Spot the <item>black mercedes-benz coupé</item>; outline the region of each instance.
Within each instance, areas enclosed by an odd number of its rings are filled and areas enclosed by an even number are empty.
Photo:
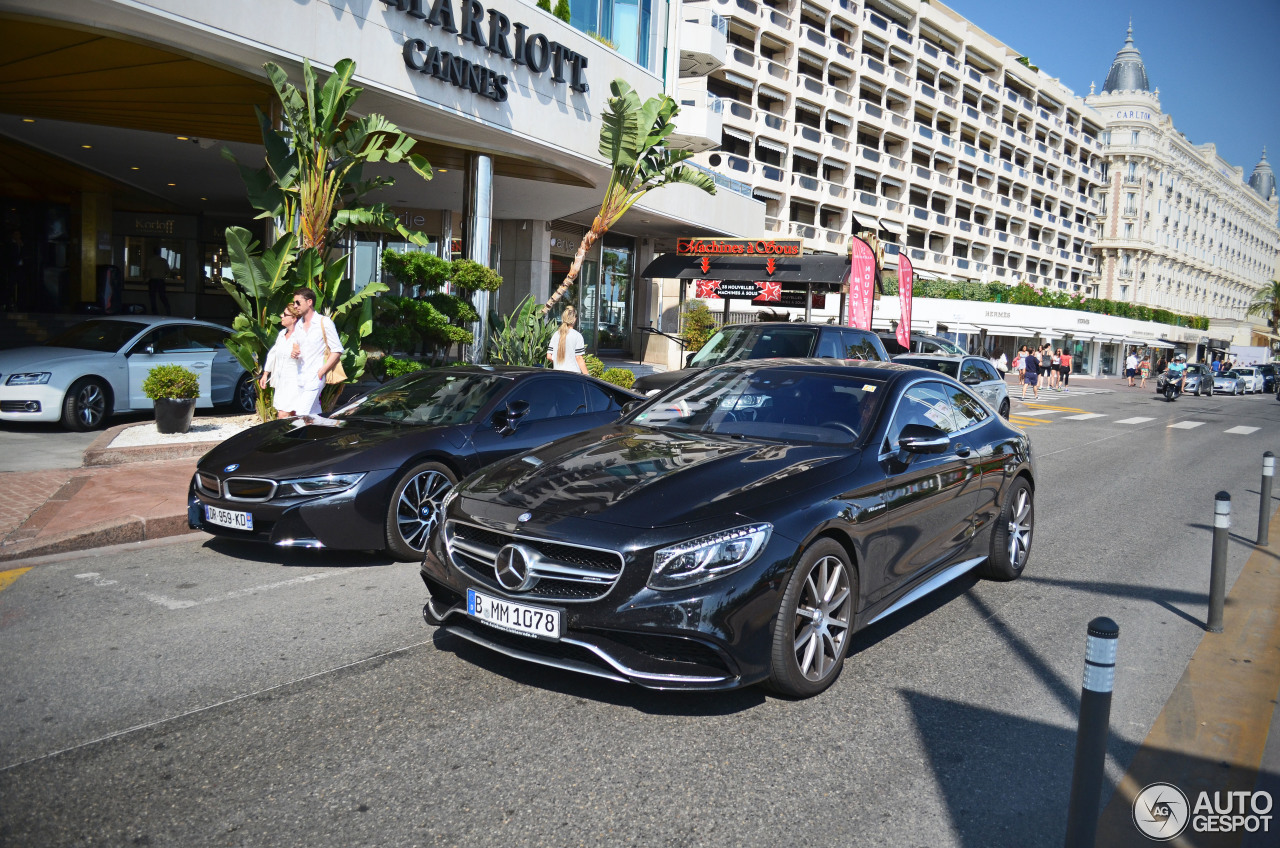
[[[814,695],[833,683],[842,665],[852,633],[971,570],[991,579],[1013,580],[1027,564],[1032,538],[1035,482],[1028,436],[996,415],[963,385],[943,375],[899,364],[844,361],[770,360],[738,362],[705,371],[649,400],[616,423],[592,429],[494,464],[460,483],[446,499],[421,569],[430,597],[423,617],[451,633],[516,658],[655,688],[720,689],[762,682],[792,697]]]

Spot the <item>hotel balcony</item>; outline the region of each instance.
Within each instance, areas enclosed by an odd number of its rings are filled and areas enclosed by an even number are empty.
[[[675,129],[667,139],[672,148],[686,149],[696,153],[718,147],[722,138],[722,125],[723,101],[703,88],[705,82],[697,81],[689,85],[683,85],[678,89],[679,110],[674,119]]]
[[[711,10],[706,3],[684,5],[682,13],[683,17],[679,39],[680,57],[679,70],[681,78],[703,77],[725,65],[728,41],[728,24],[725,18]]]

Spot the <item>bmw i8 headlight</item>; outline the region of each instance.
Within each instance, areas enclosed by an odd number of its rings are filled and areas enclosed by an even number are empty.
[[[30,372],[26,373],[14,373],[9,376],[6,381],[6,385],[15,386],[38,385],[47,384],[51,377],[51,372]]]
[[[290,486],[296,494],[303,495],[332,494],[340,492],[353,487],[364,477],[366,473],[352,473],[350,474],[336,474],[292,479],[281,481],[281,486]]]
[[[682,588],[718,578],[746,566],[758,555],[769,539],[772,529],[772,524],[757,524],[738,527],[694,539],[656,551],[648,583],[650,588],[661,590]]]

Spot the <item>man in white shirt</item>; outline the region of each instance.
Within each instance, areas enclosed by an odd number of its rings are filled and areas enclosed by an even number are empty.
[[[1125,361],[1125,369],[1129,387],[1135,387],[1134,381],[1137,374],[1138,364],[1138,358],[1135,352],[1131,350]]]
[[[314,308],[316,295],[310,288],[300,288],[294,292],[293,303],[302,313],[295,326],[294,334],[299,344],[291,356],[302,359],[302,379],[301,392],[303,396],[296,411],[299,415],[320,414],[320,394],[324,387],[326,374],[334,368],[341,359],[343,348],[335,326],[331,319],[316,312]]]

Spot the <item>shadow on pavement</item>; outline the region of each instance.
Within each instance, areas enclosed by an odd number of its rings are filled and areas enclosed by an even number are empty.
[[[411,563],[400,563],[379,552],[277,547],[271,545],[222,537],[212,537],[204,542],[203,547],[229,557],[258,563],[275,564],[285,567],[312,567],[317,568],[340,567],[370,567],[400,565],[411,565]]]
[[[1119,583],[1105,583],[1094,581],[1080,581],[1024,575],[1022,579],[1027,582],[1046,584],[1101,595],[1151,601],[1200,629],[1206,626],[1205,622],[1172,605],[1178,603],[1203,607],[1207,611],[1208,598],[1207,587],[1209,576],[1206,568],[1206,592],[1193,592]],[[1224,605],[1229,606],[1233,602],[1227,598]]]

